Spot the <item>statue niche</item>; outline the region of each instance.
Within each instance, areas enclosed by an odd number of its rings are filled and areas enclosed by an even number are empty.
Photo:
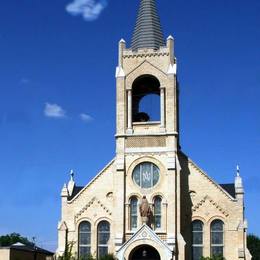
[[[143,196],[141,203],[139,208],[142,221],[142,224],[146,224],[146,225],[150,226],[151,222],[152,211],[150,207],[149,203],[146,197],[147,196]]]

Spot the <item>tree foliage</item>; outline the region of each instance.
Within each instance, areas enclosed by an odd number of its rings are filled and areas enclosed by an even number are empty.
[[[69,253],[67,254],[62,255],[64,256],[57,258],[60,260],[77,260],[75,259],[80,260],[98,260],[95,258],[91,255],[86,256],[78,258],[77,258],[73,256]],[[114,258],[113,254],[110,254],[103,256],[98,259],[99,260],[115,260],[115,256]]]
[[[109,254],[104,256],[103,256],[98,259],[100,260],[115,260],[115,258],[113,254]]]
[[[252,256],[252,260],[260,260],[260,238],[252,234],[249,234],[247,237],[247,246]]]
[[[0,246],[4,247],[6,246],[10,246],[14,244],[19,242],[23,244],[32,246],[35,244],[31,242],[26,237],[22,237],[20,234],[16,233],[11,233],[6,235],[0,236]]]
[[[215,256],[211,257],[202,257],[201,260],[224,260],[226,259],[222,256]]]
[[[97,260],[96,258],[95,258],[91,255],[83,256],[79,258],[74,255],[73,256],[72,250],[75,243],[76,242],[68,242],[70,243],[66,243],[65,250],[64,254],[57,259],[60,260]],[[98,260],[110,260],[115,260],[115,258],[113,254],[108,254],[106,255],[101,257],[100,256]]]

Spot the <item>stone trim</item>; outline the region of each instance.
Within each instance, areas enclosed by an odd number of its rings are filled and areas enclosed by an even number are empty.
[[[133,234],[131,238],[124,243],[117,251],[117,256],[119,260],[123,260],[132,250],[133,249],[139,245],[141,245],[145,244],[153,246],[157,249],[161,256],[161,259],[168,260],[172,259],[172,251],[168,245],[150,228],[145,224],[144,224]]]
[[[75,215],[75,219],[79,218],[95,201],[101,206],[104,210],[105,211],[110,215],[112,215],[112,213],[105,205],[104,207],[104,203],[103,203],[98,199],[95,197],[93,197],[80,211],[76,214]]]
[[[165,56],[169,56],[170,54],[169,49],[166,47],[162,47],[158,50],[148,49],[139,49],[139,50],[134,52],[130,49],[128,49],[124,50],[123,57],[124,58],[139,58],[154,57]]]
[[[126,78],[127,77],[131,74],[133,74],[133,72],[138,70],[140,67],[146,63],[152,67],[153,68],[157,70],[162,74],[165,76],[169,75],[161,69],[154,65],[150,62],[145,59],[144,61],[143,61],[131,71],[126,74]],[[128,88],[132,89],[132,86],[134,81],[138,76],[143,75],[141,74],[137,76],[137,77],[136,76],[132,82],[129,82],[131,83],[126,85],[130,86],[126,89],[130,89]],[[153,75],[158,79],[159,79],[158,75]],[[149,75],[149,72],[148,73]]]
[[[217,203],[211,198],[207,195],[202,199],[202,200],[195,205],[192,209],[193,212],[196,212],[206,201],[207,200],[214,206],[226,217],[230,216],[228,215],[230,214]]]

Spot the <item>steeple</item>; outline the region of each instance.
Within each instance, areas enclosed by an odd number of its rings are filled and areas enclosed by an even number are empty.
[[[159,17],[157,12],[155,0],[141,0],[137,19],[132,39],[131,46],[132,50],[136,51],[140,48],[150,48],[156,50],[160,48],[161,46],[165,46],[165,42],[164,40]]]

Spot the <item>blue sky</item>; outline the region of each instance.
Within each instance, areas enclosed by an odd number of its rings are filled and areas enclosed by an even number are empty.
[[[75,169],[77,184],[84,185],[109,161],[113,158],[115,151],[115,69],[117,61],[117,42],[123,37],[129,45],[135,21],[139,0],[90,1],[82,10],[82,0],[9,0],[1,2],[0,11],[0,201],[0,234],[18,232],[29,237],[35,236],[39,245],[53,250],[56,246],[57,234],[56,229],[60,214],[60,191],[64,182],[69,179],[69,169]],[[259,214],[260,208],[256,205],[260,198],[260,64],[260,0],[241,1],[175,0],[158,1],[158,7],[165,36],[173,34],[176,44],[175,49],[178,60],[178,73],[180,84],[181,142],[183,150],[214,179],[221,183],[234,182],[236,164],[240,165],[246,192],[246,213],[249,223],[249,231],[260,236]]]

